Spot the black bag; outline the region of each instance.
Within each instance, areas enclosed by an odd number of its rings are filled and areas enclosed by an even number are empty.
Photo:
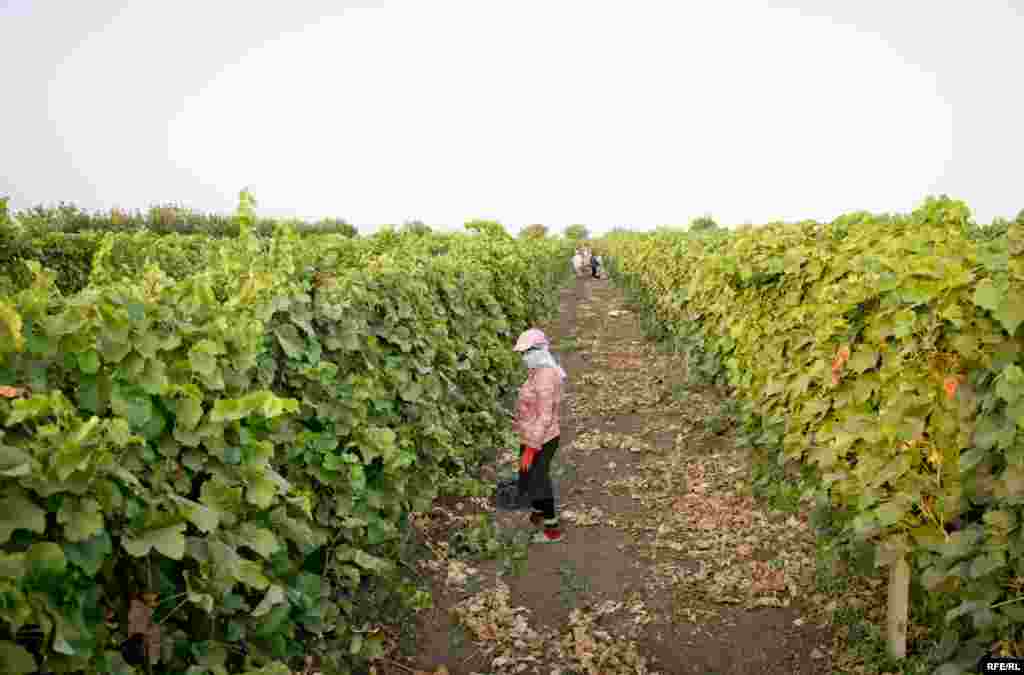
[[[498,479],[495,495],[495,505],[497,509],[505,511],[518,511],[529,510],[531,506],[530,500],[520,493],[517,478]]]

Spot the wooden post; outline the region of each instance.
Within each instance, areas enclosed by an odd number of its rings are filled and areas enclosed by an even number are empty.
[[[887,639],[890,656],[898,660],[906,657],[906,643],[907,627],[909,616],[909,591],[910,569],[905,557],[901,555],[890,567],[890,574],[888,590]]]

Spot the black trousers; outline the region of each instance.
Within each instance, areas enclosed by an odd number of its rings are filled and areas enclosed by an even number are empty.
[[[543,513],[545,519],[550,520],[556,518],[553,484],[550,475],[550,464],[559,445],[559,436],[543,445],[528,471],[524,472],[520,470],[518,480],[519,493],[530,499],[534,509]],[[520,459],[525,452],[526,446],[521,444]]]

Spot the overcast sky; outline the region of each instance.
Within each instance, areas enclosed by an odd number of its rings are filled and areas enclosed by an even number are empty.
[[[381,2],[351,7],[342,2],[140,1],[136,2],[0,0],[0,195],[9,194],[17,207],[68,200],[93,210],[174,202],[209,211],[233,211],[240,187],[251,186],[265,215],[338,216],[363,226],[414,219],[455,226],[474,216],[497,219],[514,229],[526,224],[650,227],[684,223],[707,212],[725,224],[832,217],[849,210],[910,211],[928,194],[946,193],[966,201],[983,223],[1024,209],[1024,10],[1004,1],[808,0],[802,3],[645,1]]]

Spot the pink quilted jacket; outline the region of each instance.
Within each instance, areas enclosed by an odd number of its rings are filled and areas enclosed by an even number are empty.
[[[529,376],[519,391],[517,409],[513,427],[520,437],[521,442],[528,447],[540,448],[545,443],[560,435],[560,412],[562,393],[562,381],[558,370],[554,368],[537,368],[529,371]]]

